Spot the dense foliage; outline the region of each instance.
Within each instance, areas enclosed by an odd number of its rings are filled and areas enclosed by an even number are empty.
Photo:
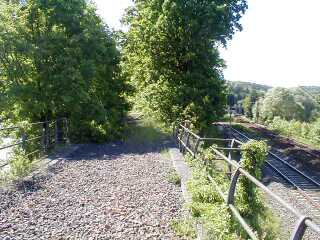
[[[248,239],[247,235],[243,229],[233,216],[224,201],[218,193],[217,186],[223,192],[228,192],[230,181],[223,169],[227,169],[227,165],[223,167],[223,163],[216,161],[211,148],[202,151],[200,155],[195,159],[190,156],[186,158],[192,171],[192,177],[188,183],[188,190],[192,196],[192,201],[189,205],[193,218],[194,222],[199,222],[204,226],[206,235],[204,239]],[[257,234],[260,239],[277,239],[277,223],[270,211],[265,205],[260,192],[253,183],[246,178],[240,177],[236,193],[236,205],[242,215]],[[267,147],[264,142],[252,141],[242,146],[242,159],[241,164],[243,168],[256,178],[261,179],[261,170],[266,158]],[[209,174],[214,181],[209,180]]]
[[[265,85],[257,84],[255,83],[243,82],[232,81],[228,82],[229,90],[231,95],[235,96],[237,102],[241,102],[243,100],[248,96],[249,96],[253,93],[255,94],[253,95],[263,96],[266,92],[272,88],[272,87]]]
[[[217,1],[209,0],[192,0],[188,1],[172,0],[141,0],[135,1],[135,5],[127,11],[124,22],[130,27],[123,44],[123,62],[124,76],[128,78],[136,90],[134,101],[140,108],[168,124],[184,119],[190,119],[197,129],[203,129],[223,113],[225,101],[225,88],[222,74],[223,62],[219,56],[218,45],[226,43],[232,36],[236,30],[240,29],[239,20],[247,7],[245,0],[221,0]]]
[[[316,147],[320,147],[320,117],[318,120],[311,123],[302,122],[295,120],[287,121],[282,119],[278,117],[275,117],[268,125],[269,128],[274,131],[289,137],[294,137],[292,138],[296,139],[301,142],[312,145]]]
[[[123,118],[128,107],[123,96],[126,86],[120,77],[118,64],[120,57],[112,34],[97,15],[93,6],[84,0],[50,0],[46,1],[30,0],[15,4],[0,0],[0,82],[2,118],[17,122],[24,120],[31,122],[43,121],[67,116],[71,121],[72,137],[80,141],[92,140],[97,141],[115,137],[121,133]]]
[[[260,109],[259,108],[261,120],[265,121],[272,120],[276,115],[284,119],[289,120],[293,119],[302,120],[303,118],[303,114],[304,110],[302,105],[297,102],[294,96],[288,89],[280,88],[275,88],[269,91],[268,91],[265,97],[262,102]]]

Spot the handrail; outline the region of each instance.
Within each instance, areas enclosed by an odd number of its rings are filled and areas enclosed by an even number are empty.
[[[13,143],[12,142],[4,146],[0,146],[0,151],[6,149],[12,148],[17,146],[21,146],[21,148],[27,151],[24,156],[28,157],[33,154],[37,152],[44,154],[46,154],[53,145],[58,144],[62,141],[69,142],[68,137],[68,119],[64,118],[54,120],[32,123],[28,125],[38,125],[43,124],[39,130],[42,134],[28,138],[27,132],[22,127],[20,135],[21,134],[17,141]],[[14,131],[16,129],[20,129],[20,127],[16,126],[5,128],[0,129],[1,130],[10,130]],[[5,167],[9,165],[9,161],[7,161],[0,166],[0,170]],[[33,149],[28,148],[32,142],[36,142],[36,148],[32,147]]]
[[[241,215],[234,204],[233,201],[235,194],[238,180],[240,175],[242,175],[248,179],[263,191],[274,199],[284,207],[298,218],[295,228],[292,233],[291,239],[296,240],[302,240],[305,232],[307,228],[311,229],[315,232],[320,234],[320,228],[312,219],[308,217],[303,215],[264,185],[264,184],[244,170],[239,163],[231,159],[231,156],[228,157],[218,150],[218,147],[215,147],[211,150],[223,160],[227,162],[229,166],[232,166],[237,169],[233,175],[231,181],[228,197],[227,198],[218,185],[215,182],[216,189],[219,194],[224,200],[231,211],[233,215],[239,222],[251,239],[256,240],[258,239],[251,227],[247,224],[245,220]],[[204,141],[208,138],[202,138],[193,132],[185,126],[179,124],[175,131],[174,135],[177,140],[181,151],[187,150],[194,158],[198,153],[198,147],[200,140]],[[193,151],[183,139],[183,134],[188,133],[187,141],[189,141],[189,137],[190,135],[194,136],[197,140],[197,145]],[[180,138],[178,135],[179,129],[182,129]],[[229,148],[221,148],[228,150],[233,150],[233,146]],[[211,176],[211,182],[214,181]],[[241,145],[243,143],[238,141]],[[233,140],[236,142],[236,139]],[[244,135],[248,139],[248,138]]]
[[[297,172],[301,175],[306,178],[313,183],[319,187],[320,187],[320,183],[315,180],[307,175],[303,172],[298,169],[287,162],[285,161],[281,158],[272,152],[270,151],[268,151],[268,154],[280,161],[286,165],[290,168]],[[248,140],[252,140],[244,134],[237,130],[231,127],[229,128],[234,131],[236,131],[235,132]],[[243,144],[242,141],[241,144]]]

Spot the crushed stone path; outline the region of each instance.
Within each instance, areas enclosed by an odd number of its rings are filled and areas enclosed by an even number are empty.
[[[138,147],[131,144],[119,142],[110,144],[96,145],[84,145],[68,158],[51,167],[47,174],[11,188],[0,188],[0,239],[104,239],[179,239],[171,229],[170,224],[171,220],[178,216],[181,208],[182,198],[180,187],[174,185],[166,179],[168,172],[173,168],[168,156],[161,154],[159,146]]]

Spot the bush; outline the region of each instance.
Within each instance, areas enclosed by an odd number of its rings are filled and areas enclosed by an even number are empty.
[[[274,131],[280,134],[290,137],[307,144],[310,144],[316,147],[320,146],[320,119],[312,123],[301,122],[296,120],[292,120],[290,121],[284,120],[279,117],[275,117],[268,125],[269,128]]]
[[[187,161],[192,170],[192,177],[188,183],[188,191],[191,193],[192,201],[188,206],[192,215],[196,222],[200,221],[203,225],[208,239],[247,239],[248,237],[246,233],[237,221],[233,217],[227,206],[215,187],[216,183],[222,191],[227,193],[230,185],[230,181],[225,173],[215,159],[211,147],[200,153],[198,158],[194,159],[188,154]],[[241,214],[249,224],[257,233],[259,239],[277,239],[277,230],[278,224],[271,212],[265,205],[260,191],[249,181],[245,178],[240,177],[236,194],[236,204]],[[251,141],[243,146],[243,156],[242,165],[250,174],[259,179],[262,177],[261,169],[266,158],[267,151],[267,147],[266,143],[259,141]],[[215,185],[208,179],[208,174],[213,178]]]
[[[20,150],[15,150],[14,153],[13,157],[10,159],[9,163],[10,169],[10,173],[11,173],[13,177],[22,177],[26,176],[32,171],[34,164],[32,161],[25,156],[24,151]]]

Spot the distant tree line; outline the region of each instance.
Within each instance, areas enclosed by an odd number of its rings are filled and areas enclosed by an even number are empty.
[[[269,88],[267,91],[265,87],[256,89],[257,85],[251,88],[249,83],[231,83],[230,89],[232,96],[243,96],[235,103],[242,107],[245,115],[253,120],[267,125],[272,129],[288,136],[292,136],[297,138],[302,141],[320,146],[320,87],[312,87],[282,88]]]

